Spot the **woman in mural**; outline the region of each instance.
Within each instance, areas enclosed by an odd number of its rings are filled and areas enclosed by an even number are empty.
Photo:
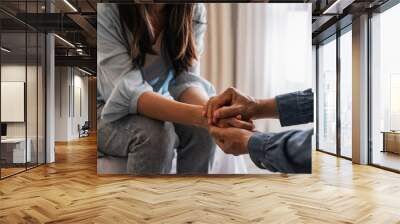
[[[98,55],[98,148],[100,153],[111,158],[126,158],[126,173],[135,174],[165,174],[170,172],[175,148],[177,152],[177,174],[207,174],[213,156],[215,145],[207,130],[208,124],[202,113],[203,106],[215,92],[212,85],[199,76],[199,58],[203,48],[203,38],[206,27],[206,12],[203,4],[130,4],[126,5],[108,4],[99,4],[97,29]],[[253,128],[253,124],[234,118],[220,120],[220,126],[234,126],[249,129]]]

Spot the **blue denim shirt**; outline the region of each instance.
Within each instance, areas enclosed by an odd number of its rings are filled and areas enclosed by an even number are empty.
[[[311,137],[313,133],[312,129],[308,130],[291,130],[278,133],[263,133],[257,132],[249,139],[248,146],[249,154],[252,160],[259,168],[266,169],[274,172],[291,173],[311,173],[311,152],[312,142]],[[303,91],[295,92],[277,96],[276,98],[280,122],[282,126],[288,126],[313,122],[313,101],[313,93],[311,89]]]
[[[134,69],[130,52],[129,41],[134,37],[128,31],[126,37],[120,24],[118,5],[111,3],[102,3],[98,5],[97,30],[97,48],[98,52],[97,71],[97,101],[99,105],[104,105],[101,115],[101,118],[108,122],[115,121],[129,114],[137,114],[137,102],[140,96],[145,92],[151,91],[156,92],[164,96],[176,99],[189,87],[198,87],[204,89],[208,95],[214,95],[215,91],[212,85],[207,81],[200,77],[200,64],[197,63],[186,71],[181,74],[175,75],[169,59],[162,54],[150,63],[139,69]],[[193,17],[193,30],[198,53],[201,54],[203,47],[203,40],[206,29],[206,9],[204,4],[196,4]]]

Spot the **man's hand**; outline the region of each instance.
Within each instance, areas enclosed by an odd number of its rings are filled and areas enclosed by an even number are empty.
[[[226,118],[237,117],[239,114],[243,120],[248,120],[252,117],[257,105],[256,100],[250,96],[246,96],[234,88],[230,87],[221,94],[217,96],[210,98],[206,105],[204,106],[203,115],[207,117],[209,124],[217,123],[218,119],[222,119]]]
[[[215,126],[211,126],[209,130],[211,134],[214,138],[219,147],[227,154],[232,154],[236,156],[239,155],[248,153],[248,142],[253,133],[252,131],[232,127],[226,128],[220,128]]]
[[[220,128],[227,128],[231,127],[249,130],[250,131],[254,130],[255,126],[252,120],[246,121],[245,121],[241,119],[241,115],[238,115],[237,117],[221,119],[219,120],[218,121],[215,126],[216,126]],[[211,127],[215,125],[209,125],[209,127]]]

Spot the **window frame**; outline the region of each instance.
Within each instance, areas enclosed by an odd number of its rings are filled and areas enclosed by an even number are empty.
[[[340,106],[341,102],[340,92],[341,80],[341,69],[340,62],[341,58],[340,51],[340,42],[341,36],[347,33],[352,31],[352,23],[350,23],[345,26],[326,38],[320,41],[316,45],[316,150],[318,151],[349,160],[352,160],[352,158],[342,155],[341,150],[341,119],[340,114],[341,110]],[[334,153],[330,152],[319,147],[320,143],[319,136],[320,127],[319,126],[319,103],[320,105],[319,98],[320,93],[319,86],[320,79],[319,68],[320,62],[319,49],[320,45],[328,43],[332,41],[336,41],[336,102],[336,152]]]
[[[4,31],[0,29],[0,45],[2,45],[2,35],[8,33],[20,33],[25,35],[25,50],[24,48],[25,54],[25,87],[24,118],[25,122],[24,126],[25,132],[24,136],[25,142],[25,166],[19,171],[6,175],[2,173],[3,168],[0,165],[0,180],[2,180],[27,171],[34,168],[38,167],[47,163],[47,97],[47,46],[48,42],[47,37],[48,32],[44,32],[33,27],[13,16],[6,11],[0,8],[2,12],[8,14],[13,19],[22,24],[23,30],[12,32]],[[27,85],[28,81],[27,77],[28,73],[28,34],[33,34],[36,38],[36,46],[35,48],[36,58],[33,63],[36,67],[35,71],[36,79],[36,90],[34,94],[36,94],[36,120],[33,124],[36,125],[36,136],[31,137],[36,139],[37,143],[36,148],[36,161],[33,163],[27,162],[28,123],[27,98]],[[38,66],[43,66],[41,71],[43,88],[42,96],[43,96],[42,102],[43,116],[39,118],[39,71]],[[41,149],[43,153],[42,157],[43,161],[39,162],[39,120],[41,120],[43,127],[43,144]],[[39,13],[39,3],[48,3],[44,0],[34,0],[28,2],[36,4],[36,12]],[[1,69],[3,65],[2,54],[0,52],[0,83],[2,78]],[[25,4],[25,12],[27,12],[27,7],[28,1],[20,1]],[[44,63],[40,64],[39,61],[39,56],[41,56]],[[39,40],[41,44],[42,49],[39,48]],[[1,157],[1,143],[0,145],[0,159]],[[45,12],[48,12],[48,7],[46,7]],[[44,55],[40,55],[41,52]],[[0,106],[0,112],[1,110],[1,104]],[[0,27],[1,29],[1,22]]]

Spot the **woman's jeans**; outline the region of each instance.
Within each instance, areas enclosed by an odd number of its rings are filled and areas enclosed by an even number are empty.
[[[142,175],[151,174],[168,174],[171,169],[175,148],[177,152],[177,174],[207,174],[214,155],[215,145],[212,138],[206,129],[197,127],[156,120],[140,115],[129,115],[114,122],[107,123],[100,118],[102,107],[100,105],[97,112],[98,116],[98,150],[106,155],[117,157],[127,158],[126,171],[130,174]]]

